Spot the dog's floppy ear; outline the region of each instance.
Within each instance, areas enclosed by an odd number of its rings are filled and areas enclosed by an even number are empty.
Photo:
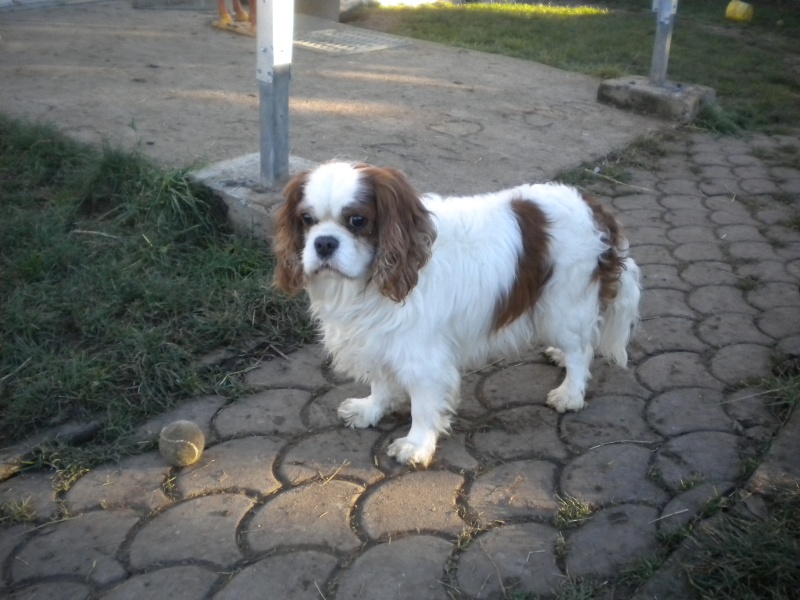
[[[359,165],[365,183],[373,191],[377,208],[378,234],[378,243],[371,280],[385,296],[396,302],[401,302],[417,284],[419,270],[423,268],[430,257],[432,245],[436,237],[436,230],[429,211],[425,208],[416,192],[404,174],[398,170]]]
[[[274,215],[274,220],[276,232],[272,242],[277,261],[275,272],[274,283],[279,289],[289,294],[294,294],[303,289],[303,275],[302,254],[304,242],[304,232],[302,219],[298,211],[298,207],[304,196],[304,189],[310,172],[306,171],[293,177],[286,186],[283,191],[285,199]]]

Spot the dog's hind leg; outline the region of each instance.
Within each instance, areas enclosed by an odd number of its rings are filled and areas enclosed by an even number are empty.
[[[566,377],[560,386],[548,393],[547,404],[561,413],[570,410],[576,411],[583,408],[586,384],[590,376],[590,367],[593,356],[593,350],[591,344],[585,341],[575,340],[571,343],[559,343],[560,357],[566,370]]]

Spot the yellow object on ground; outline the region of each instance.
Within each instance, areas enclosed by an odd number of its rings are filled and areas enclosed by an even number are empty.
[[[725,15],[727,19],[742,22],[751,22],[753,15],[753,6],[747,3],[737,0],[732,0],[727,6]]]

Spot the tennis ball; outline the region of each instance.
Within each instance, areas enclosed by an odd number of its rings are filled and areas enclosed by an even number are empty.
[[[205,439],[202,430],[193,422],[185,420],[179,420],[169,424],[161,430],[159,440],[159,449],[162,456],[172,465],[181,467],[189,465],[197,461],[203,452]]]

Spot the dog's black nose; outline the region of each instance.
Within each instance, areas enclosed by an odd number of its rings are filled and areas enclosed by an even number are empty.
[[[333,236],[319,236],[314,241],[314,246],[319,257],[322,258],[326,258],[332,255],[339,245],[339,240]]]

